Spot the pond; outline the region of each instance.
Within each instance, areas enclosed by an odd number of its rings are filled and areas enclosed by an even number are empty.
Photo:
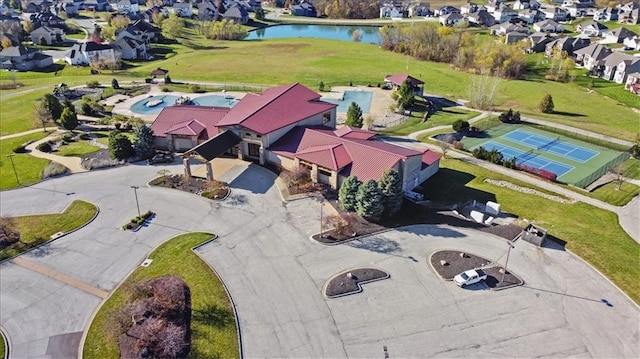
[[[362,37],[360,42],[365,43],[369,43],[380,44],[380,39],[378,35],[380,27],[376,26],[331,25],[316,25],[294,24],[289,24],[285,25],[279,25],[262,28],[250,31],[246,40],[268,39],[279,38],[318,38],[339,40],[346,41],[353,41],[353,34],[355,30],[359,31]]]

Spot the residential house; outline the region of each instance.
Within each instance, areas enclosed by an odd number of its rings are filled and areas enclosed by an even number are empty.
[[[430,9],[430,3],[418,3],[412,5],[408,7],[408,16],[411,17],[423,17],[432,16],[433,14]]]
[[[568,11],[567,10],[560,7],[550,7],[541,10],[544,14],[546,19],[550,19],[556,21],[564,21],[566,20],[568,15]]]
[[[598,9],[594,12],[593,19],[595,21],[599,21],[603,22],[614,21],[618,20],[619,14],[619,9],[615,7],[610,7],[608,8],[604,8]]]
[[[303,0],[298,4],[291,7],[291,11],[292,15],[297,16],[313,17],[317,17],[318,13],[315,7],[310,2],[306,1]]]
[[[569,16],[575,18],[579,18],[587,16],[589,14],[589,10],[592,6],[580,3],[572,3],[572,4],[565,6],[564,5],[561,7],[568,11]]]
[[[187,1],[188,2],[178,2],[174,3],[173,7],[173,11],[176,16],[180,17],[191,18],[193,15],[193,9],[191,3]]]
[[[468,2],[460,7],[460,13],[464,15],[465,14],[473,13],[477,11],[478,11],[479,5],[476,5],[478,4]]]
[[[545,32],[560,33],[564,32],[564,27],[556,22],[552,20],[548,19],[538,22],[536,22],[533,26],[534,30],[538,32]]]
[[[343,180],[349,176],[357,176],[362,182],[371,179],[378,180],[386,169],[394,169],[401,175],[403,191],[413,189],[438,171],[440,155],[430,150],[419,151],[377,140],[375,133],[348,127],[336,128],[336,105],[320,101],[320,95],[298,83],[270,88],[261,94],[248,94],[231,109],[208,108],[187,106],[165,107],[151,127],[159,147],[165,146],[171,149],[185,149],[195,142],[200,144],[185,151],[184,156],[198,155],[208,161],[225,153],[244,159],[289,170],[298,170],[301,166],[309,169],[311,179],[315,182],[325,183],[335,189],[339,188]],[[211,167],[207,164],[207,172],[211,175]],[[184,172],[191,173],[188,166]]]
[[[612,50],[602,45],[598,44],[592,44],[585,47],[574,51],[576,65],[584,68],[588,70],[595,70],[599,67],[603,65],[603,60],[612,53]]]
[[[119,0],[116,5],[117,12],[121,14],[136,14],[140,11],[137,0]]]
[[[491,13],[495,12],[500,6],[503,2],[502,0],[489,0],[485,6],[488,12],[489,11]]]
[[[503,3],[493,12],[493,15],[496,21],[496,23],[503,23],[508,22],[515,18],[517,18],[518,14],[518,12],[514,10],[509,6]]]
[[[110,43],[116,52],[120,54],[121,59],[130,60],[146,60],[151,58],[147,51],[147,45],[142,41],[132,37],[128,36],[122,36]]]
[[[530,44],[529,48],[525,51],[528,53],[535,53],[544,52],[547,44],[555,40],[555,37],[547,33],[538,32],[530,35],[529,38]]]
[[[526,9],[528,10],[521,11],[518,16],[518,20],[519,19],[525,23],[530,24],[532,24],[536,22],[541,21],[545,19],[545,15],[541,11],[532,9]]]
[[[31,32],[30,37],[33,43],[39,45],[50,45],[66,41],[65,33],[62,29],[58,28],[53,28],[46,26],[41,26]]]
[[[245,7],[241,5],[236,3],[236,4],[227,9],[223,15],[223,18],[233,21],[234,23],[244,25],[248,23],[249,19],[249,15],[248,11]]]
[[[512,32],[507,32],[505,35],[505,41],[504,39],[505,44],[513,44],[517,43],[526,39],[528,39],[529,35],[528,33],[524,33],[516,31],[510,31]]]
[[[522,10],[529,9],[530,7],[530,2],[527,0],[517,0],[513,3],[512,8],[515,10]]]
[[[443,25],[444,26],[453,26],[463,21],[464,17],[459,13],[455,12],[439,16],[439,23]]]
[[[114,9],[113,8],[110,3],[106,0],[84,0],[82,3],[81,9],[83,9],[86,11],[111,11]]]
[[[403,84],[407,81],[409,81],[413,89],[414,95],[419,96],[423,96],[423,88],[424,82],[411,76],[407,74],[397,74],[395,75],[389,75],[384,78],[384,83],[393,89],[398,89]]]
[[[0,43],[3,43],[7,41],[10,43],[10,46],[18,46],[22,43],[21,42],[20,38],[16,35],[6,32],[4,32],[0,34]]]
[[[13,46],[3,49],[0,53],[0,68],[9,70],[28,71],[45,68],[53,64],[53,59],[51,56],[44,54],[39,50],[32,48],[28,48],[22,45]]]
[[[597,21],[590,21],[589,23],[582,25],[578,25],[576,28],[577,32],[580,32],[582,35],[590,37],[598,37],[602,36],[605,31],[608,30],[608,27],[601,23]]]
[[[47,8],[46,10],[38,13],[31,14],[29,18],[35,28],[43,26],[53,27],[65,29],[66,25],[65,20],[54,14]]]
[[[219,19],[220,15],[218,11],[218,7],[215,4],[213,0],[205,0],[197,5],[198,9],[198,19],[203,20],[211,21],[215,21]]]
[[[21,0],[21,6],[23,13],[37,13],[45,10],[50,8],[54,4],[50,1],[46,0]]]
[[[634,72],[636,73],[631,73],[627,75],[627,79],[625,83],[625,89],[626,89],[632,92],[633,94],[640,95],[640,72]]]
[[[392,4],[384,4],[384,5],[380,7],[380,18],[384,18],[399,19],[403,17],[403,10],[401,7],[397,7]]]
[[[482,9],[472,13],[467,14],[466,18],[469,23],[484,27],[489,27],[495,25],[495,19],[492,14],[491,14],[485,9],[481,7]]]
[[[132,31],[132,34],[135,35],[134,37],[146,43],[159,42],[162,38],[161,29],[158,27],[145,20],[137,20],[127,27],[127,31]]]
[[[452,13],[458,13],[462,12],[457,8],[453,6],[446,5],[439,8],[435,11],[435,15],[441,16],[446,15]]]
[[[634,24],[640,24],[640,5],[635,4],[639,7],[636,7],[621,14],[621,15],[619,19],[620,23],[636,25]]]
[[[52,9],[53,12],[58,16],[60,16],[60,13],[63,12],[69,17],[74,17],[78,15],[78,12],[80,3],[76,3],[68,1],[64,2],[62,2],[55,5]]]
[[[620,51],[614,51],[604,59],[603,68],[601,77],[606,80],[612,81],[620,84],[625,83],[629,74],[637,72],[640,72],[640,57],[633,56]]]
[[[623,43],[626,38],[632,38],[638,34],[624,27],[620,27],[612,30],[608,30],[603,32],[603,38],[599,43],[606,44],[619,43]]]
[[[526,26],[521,25],[517,24],[507,23],[503,23],[501,24],[497,24],[490,27],[491,33],[493,35],[501,36],[505,35],[510,32],[517,32],[522,33],[527,35],[530,33],[530,29]]]
[[[81,43],[77,43],[73,45],[65,57],[65,62],[75,66],[80,65],[88,65],[93,62],[115,63],[119,58],[120,54],[116,52],[111,44],[101,44],[91,41]]]
[[[638,36],[635,36],[624,39],[623,43],[626,49],[629,49],[633,51],[640,51],[640,37]]]
[[[585,47],[591,44],[589,38],[573,37],[562,37],[554,40],[550,42],[546,45],[545,52],[545,57],[551,57],[558,53],[566,52],[569,57],[574,57],[574,51]]]

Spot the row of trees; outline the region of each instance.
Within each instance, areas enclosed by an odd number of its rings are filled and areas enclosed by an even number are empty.
[[[450,63],[458,69],[475,73],[486,73],[507,78],[519,78],[523,76],[527,68],[526,58],[520,47],[503,43],[479,41],[473,34],[454,28],[444,27],[431,23],[411,23],[413,24],[386,25],[380,30],[381,46],[387,50],[409,55],[421,60]]]
[[[155,153],[154,139],[152,130],[147,126],[143,124],[139,124],[134,129],[133,136],[133,140],[126,134],[118,129],[116,129],[110,132],[108,140],[108,145],[111,158],[114,159],[122,160],[136,156],[141,159],[147,159],[152,157]]]
[[[316,0],[312,2],[318,11],[323,11],[326,16],[333,19],[373,19],[379,17],[381,3],[379,1],[363,0]]]
[[[383,218],[384,216],[389,217],[399,212],[402,204],[402,184],[399,174],[394,170],[390,169],[384,172],[379,182],[371,179],[363,183],[359,181],[356,176],[349,176],[342,184],[339,190],[339,200],[341,208],[346,211],[355,212],[361,217],[369,221],[376,222]]]
[[[41,101],[36,103],[33,114],[35,124],[44,128],[48,123],[52,122],[68,130],[74,130],[78,125],[78,120],[75,107],[68,99],[61,103],[56,97],[51,94],[46,94]]]

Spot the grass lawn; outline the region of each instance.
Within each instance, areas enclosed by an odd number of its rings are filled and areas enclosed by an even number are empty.
[[[26,185],[32,184],[41,180],[43,171],[50,161],[46,159],[37,158],[26,154],[14,154],[13,149],[24,143],[41,139],[47,136],[50,133],[38,132],[33,134],[2,140],[0,142],[0,190],[4,190],[17,187],[18,183],[14,174],[11,162],[11,158],[7,158],[7,155],[13,154],[12,158],[19,179],[21,184]]]
[[[640,193],[640,187],[630,183],[624,182],[618,191],[618,182],[612,182],[599,187],[588,194],[589,196],[611,204],[613,205],[622,206],[626,205],[634,197]]]
[[[0,336],[3,336],[3,338],[0,338],[0,358],[5,358],[6,354],[6,351],[4,337],[3,333],[0,332]]]
[[[640,159],[630,158],[630,159],[626,161],[621,164],[621,168],[622,172],[626,177],[634,179],[640,179]]]
[[[239,358],[239,346],[233,310],[225,290],[215,273],[197,256],[193,253],[192,248],[212,238],[212,234],[202,233],[188,233],[174,238],[165,243],[152,252],[149,257],[154,260],[149,267],[139,267],[125,281],[107,300],[97,313],[89,329],[83,352],[84,358],[118,358],[119,352],[117,338],[110,320],[116,312],[122,308],[128,297],[130,289],[137,283],[153,278],[166,275],[174,275],[184,280],[189,286],[191,291],[192,311],[191,327],[192,333],[192,345],[189,358]],[[189,264],[176,266],[177,263]]]
[[[636,281],[640,273],[638,262],[640,255],[640,246],[619,226],[616,214],[582,203],[562,204],[533,195],[524,194],[482,182],[487,178],[499,180],[505,180],[524,187],[534,188],[533,186],[516,181],[506,176],[454,159],[443,159],[440,164],[441,170],[424,185],[427,199],[437,201],[461,202],[475,199],[480,201],[493,200],[500,203],[504,212],[512,213],[521,218],[525,218],[547,229],[550,235],[566,242],[566,248],[587,261],[609,278],[636,302],[640,302],[640,282]]]
[[[85,141],[79,141],[73,142],[61,146],[57,148],[56,155],[68,156],[77,157],[83,157],[86,155],[99,151],[101,148],[97,146],[92,145]]]
[[[386,133],[386,134],[403,136],[421,130],[431,128],[442,125],[449,125],[458,120],[468,120],[479,115],[479,112],[465,110],[452,107],[446,107],[441,110],[436,112],[426,121],[422,123],[422,116],[418,117],[413,116],[403,123],[399,125],[391,127],[382,132]]]
[[[14,217],[17,228],[21,234],[20,241],[10,246],[0,250],[0,261],[20,254],[38,245],[46,242],[50,240],[51,235],[60,232],[68,232],[78,228],[85,224],[95,216],[98,210],[96,206],[87,202],[76,200],[69,205],[63,213],[24,216]]]

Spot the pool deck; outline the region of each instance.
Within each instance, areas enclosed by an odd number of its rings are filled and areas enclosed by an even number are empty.
[[[394,103],[393,99],[391,98],[392,90],[385,90],[377,87],[359,86],[336,86],[331,88],[331,92],[319,92],[323,97],[339,99],[345,91],[355,91],[372,92],[372,97],[369,112],[365,114],[365,118],[371,116],[374,120],[374,126],[385,126],[389,123],[397,122],[398,119],[403,117],[404,115],[393,113],[389,110],[389,106]],[[337,112],[338,124],[346,122],[346,112]]]

